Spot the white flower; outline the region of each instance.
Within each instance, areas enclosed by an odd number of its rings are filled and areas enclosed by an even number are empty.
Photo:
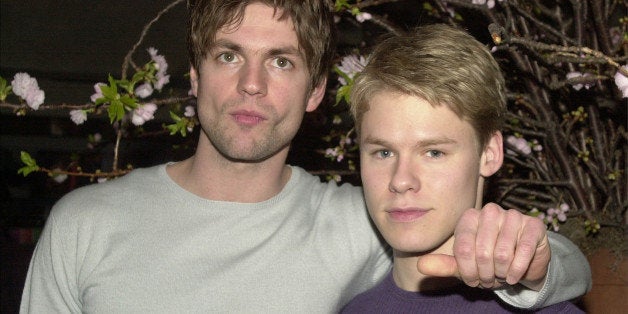
[[[135,94],[136,95],[141,98],[146,98],[150,96],[153,92],[153,88],[151,84],[149,83],[144,83],[136,88],[134,92]]]
[[[98,99],[104,97],[104,96],[102,93],[101,86],[106,86],[106,84],[100,82],[98,83],[97,83],[93,86],[95,93],[91,95],[90,100],[95,103],[97,100]]]
[[[38,84],[35,78],[30,77],[30,75],[26,73],[21,72],[16,74],[15,75],[13,80],[11,83],[13,92],[18,96],[25,98],[29,91],[33,89],[39,89]]]
[[[186,106],[185,109],[184,116],[190,118],[196,115],[195,110],[193,106]]]
[[[157,73],[156,77],[157,79],[157,80],[154,85],[155,89],[159,90],[160,92],[163,87],[164,86],[169,83],[170,75],[165,75]]]
[[[27,103],[28,106],[35,110],[38,110],[39,106],[44,102],[45,98],[45,94],[43,90],[38,89],[36,90],[32,90],[27,94],[25,99]]]
[[[13,81],[11,83],[13,92],[18,96],[25,100],[28,106],[37,111],[39,107],[43,103],[45,99],[45,95],[44,91],[39,88],[38,84],[36,79],[31,77],[27,73],[22,72],[15,74]]]
[[[68,175],[66,174],[61,174],[57,173],[53,175],[52,178],[55,182],[60,184],[64,182],[68,177]],[[57,168],[56,171],[60,171],[61,170]]]
[[[154,117],[154,112],[156,111],[157,107],[155,104],[151,103],[146,103],[148,104],[140,105],[138,108],[134,109],[132,117],[132,123],[137,126],[142,125],[147,121],[152,120]]]
[[[574,78],[582,77],[582,73],[575,71],[574,71],[566,74],[566,77],[568,80]],[[580,90],[583,86],[584,85],[579,83],[577,84],[573,84],[572,82],[572,87],[576,90]]]
[[[161,91],[164,85],[170,82],[169,81],[170,75],[166,74],[168,67],[168,63],[163,55],[158,55],[158,50],[153,47],[146,49],[150,55],[152,60],[155,64],[155,68],[157,69],[157,73],[154,75],[157,80],[154,85],[155,89]]]
[[[372,15],[370,13],[366,12],[362,12],[356,15],[356,20],[361,23],[365,22],[364,21],[372,19]]]
[[[628,77],[627,77],[619,71],[618,70],[614,77],[615,83],[620,91],[622,92],[622,98],[628,98]],[[628,65],[625,65],[621,67],[627,71],[628,71]]]
[[[513,146],[521,153],[525,155],[529,155],[531,152],[531,148],[527,141],[525,139],[510,135],[506,140],[508,144],[512,145]],[[512,154],[515,153],[511,151],[508,153]]]
[[[87,116],[86,111],[79,109],[75,109],[77,110],[71,110],[70,113],[70,117],[73,122],[77,125],[83,124],[87,119]]]
[[[349,78],[353,79],[353,78],[357,73],[361,72],[366,64],[366,59],[362,56],[353,55],[349,55],[342,58],[341,63],[338,67],[339,70],[346,74]],[[338,80],[343,85],[347,85],[346,81],[343,77],[339,77]]]

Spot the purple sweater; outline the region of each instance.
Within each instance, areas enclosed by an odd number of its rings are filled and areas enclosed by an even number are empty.
[[[358,295],[343,308],[342,313],[466,313],[527,313],[525,310],[514,308],[500,301],[491,290],[472,288],[462,284],[446,291],[429,293],[411,292],[403,290],[397,287],[390,272],[381,283],[367,291]],[[533,312],[535,313],[585,313],[570,302],[562,302]]]

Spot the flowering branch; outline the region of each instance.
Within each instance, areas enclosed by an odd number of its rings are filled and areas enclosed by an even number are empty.
[[[542,219],[548,227],[557,230],[573,221],[588,235],[605,232],[604,226],[625,230],[628,205],[628,135],[625,116],[628,85],[628,16],[620,16],[618,7],[628,5],[620,1],[458,0],[425,0],[418,4],[405,1],[398,5],[414,6],[421,21],[454,24],[464,27],[482,25],[483,32],[477,38],[491,38],[492,52],[501,65],[507,80],[508,110],[504,132],[506,154],[503,168],[490,182],[491,198],[507,207],[515,208]],[[64,170],[40,167],[31,156],[23,152],[21,174],[41,172],[53,177],[68,176],[88,177],[93,180],[115,177],[128,173],[132,168],[119,169],[120,146],[130,135],[132,130],[142,130],[142,126],[153,119],[158,108],[167,108],[171,122],[158,131],[132,134],[140,137],[165,134],[187,136],[198,124],[192,96],[153,96],[169,83],[166,58],[153,48],[148,49],[150,61],[139,67],[132,58],[151,27],[166,13],[184,0],[174,0],[144,26],[138,40],[127,53],[123,61],[121,78],[108,77],[106,82],[96,83],[89,104],[44,104],[45,95],[33,77],[19,72],[10,84],[0,77],[0,108],[12,109],[19,116],[35,110],[68,110],[72,121],[78,125],[84,123],[89,116],[106,114],[115,132],[112,171],[84,172],[76,161]],[[342,56],[334,69],[337,79],[333,109],[326,120],[330,124],[329,133],[322,136],[325,147],[310,148],[341,169],[311,170],[313,174],[324,176],[329,180],[342,181],[342,176],[356,175],[359,154],[352,123],[346,110],[353,79],[367,61],[372,38],[366,38],[346,56]],[[350,21],[353,26],[373,25],[384,34],[402,34],[409,26],[392,19],[385,9],[398,0],[335,0],[334,7],[338,18]]]
[[[626,226],[628,204],[627,173],[628,150],[625,112],[628,93],[628,17],[617,14],[619,6],[628,6],[624,2],[584,1],[573,1],[562,3],[551,1],[434,0],[422,2],[424,11],[436,21],[467,26],[462,12],[474,11],[474,23],[484,23],[495,46],[492,50],[497,60],[503,65],[508,85],[509,111],[506,116],[507,122],[504,130],[506,154],[504,167],[492,181],[495,200],[506,206],[512,206],[542,219],[556,231],[569,218],[579,220],[586,234],[598,233],[604,225]],[[355,67],[348,66],[356,57],[346,56],[336,70],[339,74],[338,102],[347,100]],[[356,1],[355,6],[362,13],[377,5],[375,1]],[[381,26],[384,32],[397,33],[400,28],[388,21]]]

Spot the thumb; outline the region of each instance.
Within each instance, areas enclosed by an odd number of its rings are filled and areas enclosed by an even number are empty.
[[[425,275],[437,277],[459,277],[458,267],[454,256],[443,254],[429,254],[420,258],[417,263],[417,268],[419,272]]]

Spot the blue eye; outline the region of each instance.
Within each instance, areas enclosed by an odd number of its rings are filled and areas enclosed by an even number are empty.
[[[443,156],[445,154],[441,151],[437,150],[430,150],[428,151],[427,151],[426,155],[431,158],[439,158]]]
[[[375,153],[378,158],[385,159],[390,157],[394,154],[389,150],[379,150],[375,152]]]

